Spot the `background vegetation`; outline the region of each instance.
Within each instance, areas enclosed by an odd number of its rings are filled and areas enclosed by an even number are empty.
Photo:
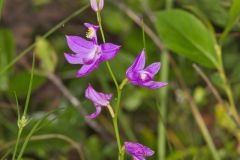
[[[120,52],[116,58],[110,62],[119,82],[125,78],[125,71],[129,67],[143,47],[142,34],[143,18],[146,37],[146,49],[149,63],[159,61],[163,64],[157,80],[170,82],[168,87],[153,91],[128,84],[124,91],[121,104],[122,112],[120,118],[120,131],[123,140],[139,141],[157,152],[152,159],[166,160],[176,160],[180,159],[193,160],[234,160],[239,159],[240,147],[240,141],[239,118],[234,109],[240,105],[240,55],[240,22],[238,18],[240,11],[240,1],[234,0],[106,0],[102,16],[107,41],[122,45]],[[89,82],[99,90],[116,94],[113,83],[104,64],[85,78],[75,79],[75,73],[79,66],[68,65],[62,54],[68,50],[65,35],[78,35],[85,36],[86,30],[83,25],[84,21],[97,24],[96,16],[89,6],[88,0],[18,0],[0,0],[0,129],[0,153],[2,158],[11,159],[16,141],[18,128],[17,123],[18,119],[16,98],[13,93],[16,93],[21,114],[23,113],[25,104],[28,100],[27,95],[31,96],[27,111],[28,122],[24,129],[19,145],[29,141],[23,137],[31,137],[23,155],[23,159],[68,159],[111,160],[116,159],[117,148],[111,121],[108,113],[105,110],[97,120],[86,121],[83,115],[85,112],[90,113],[94,110],[93,104],[85,99],[84,92]],[[32,91],[28,93],[29,84],[31,73],[33,51],[36,55],[36,60]]]

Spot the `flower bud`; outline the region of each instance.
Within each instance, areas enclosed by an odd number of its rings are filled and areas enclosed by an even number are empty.
[[[90,0],[91,5],[92,9],[96,12],[101,11],[104,5],[104,0]]]

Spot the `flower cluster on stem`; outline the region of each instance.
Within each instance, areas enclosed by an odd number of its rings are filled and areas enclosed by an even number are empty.
[[[122,91],[125,85],[129,82],[134,85],[143,87],[151,89],[155,89],[163,87],[168,84],[165,82],[157,82],[153,80],[154,76],[157,74],[160,69],[160,62],[154,63],[145,68],[145,50],[143,49],[131,66],[127,69],[126,74],[126,78],[119,84],[109,62],[108,61],[113,59],[117,54],[121,46],[111,43],[106,43],[106,41],[102,25],[101,17],[100,13],[104,6],[104,0],[90,0],[91,5],[92,9],[96,12],[97,17],[98,25],[94,25],[89,23],[84,23],[84,25],[88,30],[85,37],[89,39],[89,41],[79,36],[66,36],[68,47],[76,54],[64,53],[65,59],[71,64],[81,64],[82,66],[79,70],[76,75],[77,78],[83,77],[91,73],[93,70],[98,68],[101,63],[105,61],[110,74],[116,87],[117,93],[117,102],[114,110],[111,105],[112,94],[108,94],[101,92],[96,91],[90,83],[85,92],[85,97],[93,102],[96,110],[95,112],[87,116],[88,118],[93,119],[97,118],[100,114],[102,112],[102,108],[107,108],[112,118],[119,153],[118,158],[122,160],[124,159],[124,153],[125,151],[131,155],[134,160],[143,160],[147,157],[151,156],[155,153],[151,149],[139,143],[133,142],[125,142],[123,145],[120,138],[118,123],[118,118],[120,106]],[[103,44],[98,44],[97,32],[100,28]]]

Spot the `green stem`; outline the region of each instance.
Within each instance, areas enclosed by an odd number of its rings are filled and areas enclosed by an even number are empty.
[[[84,11],[90,6],[88,5],[85,6],[79,9],[69,16],[63,20],[55,26],[42,36],[43,38],[47,38],[48,37],[53,33],[60,28],[66,23],[72,19],[77,16]],[[1,75],[6,71],[18,61],[34,48],[37,42],[34,43],[27,48],[25,50],[18,54],[18,56],[13,59],[10,63],[1,70],[0,71],[0,75]]]
[[[168,87],[163,87],[165,88],[160,89],[159,94],[160,98],[159,111],[160,117],[158,123],[158,159],[165,160],[166,158],[166,123],[167,107],[168,91]],[[166,50],[164,50],[161,56],[162,66],[161,74],[160,75],[160,80],[166,82],[168,81],[169,71],[169,65],[168,54]],[[165,6],[166,10],[171,9],[173,4],[173,0],[166,0],[166,4]]]
[[[158,124],[158,159],[165,160],[166,156],[166,123],[167,107],[168,91],[168,87],[165,87],[160,89],[159,94],[160,98],[159,111],[160,116]],[[167,82],[168,81],[169,69],[168,53],[165,51],[161,54],[162,68],[160,76],[161,81]]]
[[[230,112],[238,124],[240,123],[239,118],[238,111],[237,111],[233,95],[231,88],[228,82],[224,68],[223,62],[222,59],[222,55],[221,48],[218,46],[216,46],[216,49],[220,65],[220,67],[218,69],[219,74],[223,81],[224,85],[223,87],[224,87],[226,94],[227,95],[230,106]]]
[[[121,152],[121,142],[119,133],[118,124],[118,119],[116,115],[113,119],[113,123],[115,134],[117,140],[118,150],[120,154]]]
[[[122,88],[120,90],[115,74],[114,74],[110,65],[108,61],[107,60],[106,64],[109,72],[115,84],[117,91],[117,96],[118,94],[117,100],[117,104],[115,113],[115,117],[113,119],[113,125],[116,138],[117,142],[118,149],[119,153],[119,160],[124,160],[124,154],[122,153],[121,146],[121,141],[119,132],[118,121],[118,115],[120,106],[120,102],[121,98]],[[97,12],[97,18],[99,25],[102,38],[103,42],[105,43],[106,41],[102,25],[101,17],[100,12]],[[125,86],[123,85],[125,84],[121,85],[121,87]]]
[[[141,19],[142,27],[142,32],[143,44],[145,51],[146,49],[146,42],[145,35],[144,22],[143,18]]]
[[[118,91],[119,87],[115,74],[113,72],[109,62],[107,60],[106,64],[109,72],[112,78],[117,89]],[[106,41],[102,25],[101,17],[100,12],[97,12],[97,18],[101,34],[103,42],[106,43]]]
[[[15,146],[13,155],[12,160],[15,160],[16,155],[18,146],[19,144],[20,139],[23,129],[24,128],[19,128],[18,133],[17,140]]]

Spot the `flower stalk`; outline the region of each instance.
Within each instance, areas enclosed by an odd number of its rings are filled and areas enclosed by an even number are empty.
[[[222,53],[221,49],[218,45],[215,47],[215,51],[216,50],[219,62],[220,66],[219,64],[218,71],[220,76],[223,81],[223,87],[226,93],[229,103],[230,114],[232,114],[232,115],[237,123],[240,124],[240,122],[238,112],[236,108],[236,106],[234,100],[233,94],[231,88],[227,79],[223,64],[222,57]]]
[[[117,92],[117,103],[115,111],[115,115],[116,116],[112,117],[114,130],[117,142],[118,149],[119,153],[118,159],[120,160],[124,160],[124,153],[122,151],[122,146],[119,132],[118,121],[118,116],[120,105],[122,90],[124,85],[125,85],[124,83],[120,85],[121,86],[121,90],[120,88],[116,78],[115,74],[114,74],[110,65],[108,61],[106,61],[106,64],[109,72],[114,82]],[[106,41],[102,25],[101,17],[100,12],[101,11],[97,11],[97,19],[99,26],[103,42],[104,44]]]

